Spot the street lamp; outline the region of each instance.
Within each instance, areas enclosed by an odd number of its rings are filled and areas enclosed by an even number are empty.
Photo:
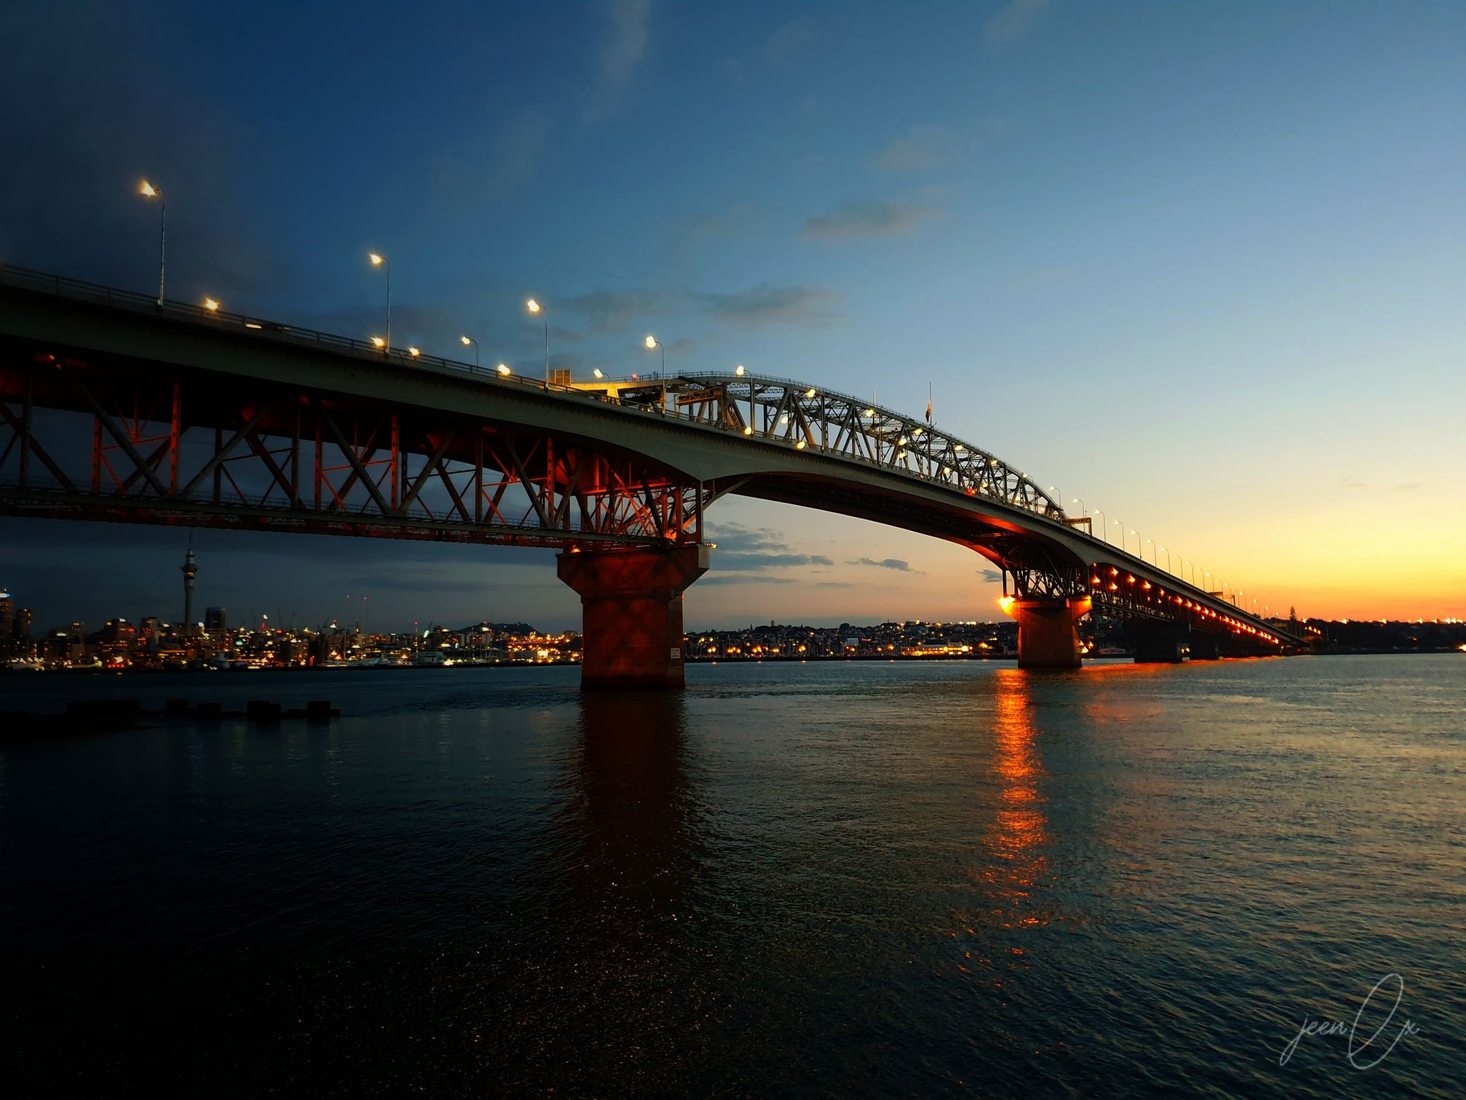
[[[221,304],[218,300],[207,296],[203,299],[202,306],[206,311],[212,313],[217,312]]]
[[[474,351],[475,361],[475,370],[480,369],[479,345],[477,340],[466,335],[460,335],[460,341],[465,346],[472,346]]]
[[[545,380],[548,384],[549,376],[548,321],[547,312],[541,304],[534,298],[526,300],[526,309],[531,315],[542,316],[544,323],[544,364]]]
[[[665,346],[653,336],[649,334],[645,338],[645,346],[647,350],[660,349],[661,353],[661,368],[664,375],[665,373]]]
[[[1172,564],[1171,553],[1167,547],[1158,545],[1157,548],[1158,553],[1165,553],[1167,558],[1167,571],[1174,575],[1174,571]]]
[[[390,351],[391,343],[390,320],[390,263],[384,255],[374,252],[368,252],[369,260],[373,267],[380,267],[384,268],[386,280],[386,327],[385,348]]]
[[[1126,528],[1122,521],[1118,519],[1110,520],[1111,524],[1118,525],[1120,529],[1121,539],[1120,549],[1125,550],[1125,532]]]
[[[500,376],[507,377],[512,373],[511,369],[505,364],[501,362],[497,366],[496,371]]]
[[[164,302],[164,290],[166,239],[166,203],[163,192],[145,179],[140,184],[139,193],[148,199],[157,198],[160,205],[160,263],[159,286],[157,304],[160,309]]]

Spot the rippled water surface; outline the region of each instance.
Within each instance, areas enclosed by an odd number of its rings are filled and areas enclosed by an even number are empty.
[[[0,1080],[6,1095],[161,1095],[573,1094],[1462,1096],[1466,1085],[1466,657],[1280,659],[1160,668],[1100,663],[1074,674],[1032,674],[981,663],[690,666],[685,695],[580,696],[574,669],[0,679],[0,709],[56,710],[81,695],[221,701],[331,699],[345,714],[326,727],[155,719],[149,729],[105,735],[0,740]],[[1279,1059],[1308,1019],[1354,1034],[1328,1034],[1304,1035],[1285,1064]]]

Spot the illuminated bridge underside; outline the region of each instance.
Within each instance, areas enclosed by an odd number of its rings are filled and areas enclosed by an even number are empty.
[[[355,341],[197,309],[0,267],[0,513],[579,548],[700,544],[704,508],[729,492],[831,511],[938,537],[972,548],[999,566],[1014,598],[1091,602],[1107,612],[1276,643],[1267,624],[1080,529],[1025,475],[975,446],[899,413],[799,382],[728,374],[568,386],[475,373],[465,364],[377,351]]]

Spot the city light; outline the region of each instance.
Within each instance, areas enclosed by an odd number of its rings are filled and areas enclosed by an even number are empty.
[[[497,365],[496,370],[499,375],[507,377],[512,374],[511,370],[506,364],[501,362]]]
[[[210,312],[217,312],[221,303],[217,300],[211,297],[204,297],[202,304],[203,308]]]

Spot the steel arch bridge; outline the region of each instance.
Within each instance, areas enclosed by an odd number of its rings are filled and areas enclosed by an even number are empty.
[[[1095,537],[1024,473],[984,449],[911,416],[807,383],[735,372],[583,382],[533,380],[247,316],[209,310],[12,267],[0,267],[0,514],[558,547],[568,553],[664,550],[702,545],[704,509],[729,492],[837,512],[939,537],[975,549],[1003,570],[1005,592],[1020,603],[1046,601],[1218,633],[1275,651],[1293,640],[1214,593]]]

